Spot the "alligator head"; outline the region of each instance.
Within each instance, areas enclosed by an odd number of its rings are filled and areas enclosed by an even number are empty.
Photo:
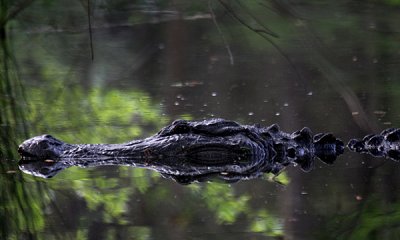
[[[53,159],[59,156],[61,152],[65,150],[67,144],[55,138],[50,135],[40,135],[42,136],[37,136],[27,140],[22,143],[19,147],[18,151],[23,158],[28,158],[49,159]]]

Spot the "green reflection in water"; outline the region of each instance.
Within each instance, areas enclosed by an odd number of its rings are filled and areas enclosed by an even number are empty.
[[[323,228],[319,236],[329,239],[398,239],[400,235],[400,230],[399,226],[400,218],[400,204],[396,202],[386,203],[386,204],[376,197],[371,196],[369,199],[361,199],[357,211],[349,214],[345,214],[335,217],[328,222],[327,228]]]
[[[248,202],[250,198],[248,195],[235,196],[232,189],[229,185],[215,183],[206,185],[202,188],[200,193],[201,197],[206,201],[207,207],[215,213],[218,223],[233,223],[237,218],[239,214],[245,212],[248,206]]]
[[[0,119],[0,158],[14,158],[16,157],[14,149],[18,146],[18,142],[28,136],[28,128],[25,115],[27,109],[26,109],[24,92],[17,70],[15,60],[9,48],[7,39],[0,39],[1,50],[0,51]]]
[[[0,239],[30,239],[35,238],[36,234],[44,228],[45,220],[43,216],[44,202],[48,202],[49,198],[43,185],[35,181],[27,183],[18,169],[16,162],[10,159],[17,159],[16,149],[19,143],[28,136],[28,127],[26,114],[27,110],[25,101],[24,90],[20,80],[16,62],[9,46],[9,40],[5,30],[5,14],[8,13],[6,8],[2,8],[0,18],[1,25],[0,54],[0,142],[0,183],[1,187],[0,202],[0,219],[2,219],[2,223],[0,227]],[[1,6],[6,7],[3,1]]]
[[[118,143],[132,140],[141,136],[150,135],[155,129],[159,129],[167,122],[166,118],[161,117],[160,109],[152,104],[149,97],[145,94],[141,92],[133,90],[129,91],[113,90],[107,91],[97,88],[92,89],[86,92],[79,87],[65,88],[61,82],[59,86],[51,87],[47,92],[37,88],[29,90],[32,111],[29,117],[30,121],[37,127],[35,130],[37,134],[50,133],[66,142],[75,143],[79,142],[92,143]]]
[[[261,233],[267,236],[276,237],[283,236],[283,221],[278,218],[270,213],[265,209],[263,209],[256,212],[253,217],[254,217],[249,229],[251,232],[260,233]]]
[[[43,210],[45,206],[44,202],[49,202],[48,196],[43,186],[39,183],[26,183],[20,173],[14,174],[0,174],[0,182],[2,186],[2,192],[0,196],[0,217],[4,220],[1,225],[0,239],[16,239],[24,236],[28,238],[36,236],[37,232],[44,228],[45,222],[43,215]]]
[[[194,184],[189,186],[189,187],[194,195],[203,199],[210,210],[215,214],[217,224],[232,224],[236,222],[240,215],[245,216],[249,221],[248,231],[262,234],[266,236],[276,237],[284,235],[283,228],[283,220],[268,211],[267,208],[253,209],[250,206],[251,196],[248,194],[235,194],[235,190],[232,186],[225,184],[214,183],[212,184],[203,185],[203,186]]]

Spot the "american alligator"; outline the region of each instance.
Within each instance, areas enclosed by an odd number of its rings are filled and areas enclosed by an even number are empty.
[[[61,170],[73,166],[86,167],[104,165],[127,165],[152,169],[181,183],[189,183],[193,181],[204,181],[211,177],[230,182],[258,177],[266,173],[278,174],[289,164],[299,165],[304,171],[311,171],[316,157],[329,164],[333,163],[338,155],[343,153],[344,143],[329,133],[322,133],[312,136],[310,129],[305,128],[290,134],[281,131],[277,124],[266,127],[254,125],[241,125],[235,122],[222,119],[212,119],[202,121],[193,121],[177,120],[153,136],[142,140],[136,140],[121,144],[71,144],[65,143],[49,135],[38,136],[24,141],[19,147],[19,153],[23,156],[19,166],[23,171],[42,177],[52,177]]]

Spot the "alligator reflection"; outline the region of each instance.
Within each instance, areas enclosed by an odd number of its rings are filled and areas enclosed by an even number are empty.
[[[277,125],[266,127],[243,125],[234,122],[221,119],[211,119],[197,122],[191,121],[177,120],[152,137],[121,144],[71,144],[65,143],[49,135],[38,136],[27,140],[20,145],[19,152],[21,154],[20,169],[25,172],[33,175],[48,178],[53,176],[62,170],[71,166],[90,167],[104,165],[124,165],[152,169],[160,172],[163,176],[171,178],[180,183],[185,184],[195,181],[221,180],[231,182],[259,177],[265,173],[279,174],[285,167],[291,164],[298,165],[305,171],[310,171],[314,165],[315,158],[319,158],[324,162],[330,164],[334,162],[337,156],[343,153],[344,146],[342,142],[331,134],[320,133],[313,137],[308,127],[290,134],[281,131]]]

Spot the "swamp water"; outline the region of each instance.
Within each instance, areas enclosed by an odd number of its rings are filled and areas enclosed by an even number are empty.
[[[238,121],[243,124],[280,125],[282,130],[291,132],[307,126],[314,132],[331,132],[344,141],[390,127],[400,127],[400,9],[396,1],[377,4],[355,1],[301,1],[286,3],[275,1],[195,1],[117,1],[76,1],[35,1],[30,4],[11,1],[2,5],[2,24],[7,27],[2,31],[0,108],[1,152],[0,239],[354,239],[398,239],[400,235],[399,163],[346,151],[332,166],[317,162],[314,171],[305,174],[299,167],[288,167],[280,176],[281,185],[269,180],[270,176],[231,184],[215,182],[181,185],[150,170],[111,166],[88,168],[71,167],[51,179],[41,179],[21,172],[18,168],[17,145],[27,138],[48,133],[68,143],[119,143],[150,136],[175,119],[205,119],[217,117]]]

